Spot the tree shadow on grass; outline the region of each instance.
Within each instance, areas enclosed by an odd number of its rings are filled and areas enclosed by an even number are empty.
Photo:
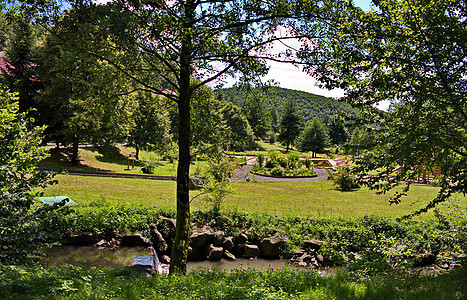
[[[104,171],[102,172],[109,171],[104,169],[89,166],[81,163],[80,159],[76,165],[71,163],[71,157],[70,152],[68,148],[54,148],[49,150],[49,157],[48,157],[39,163],[39,167],[45,168],[58,169],[74,170],[97,171]]]

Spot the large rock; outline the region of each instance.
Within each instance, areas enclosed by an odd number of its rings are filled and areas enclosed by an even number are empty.
[[[235,261],[236,259],[235,255],[234,255],[227,250],[224,250],[223,257],[227,260]]]
[[[222,246],[224,239],[225,233],[222,231],[217,231],[213,233],[213,244],[216,246]]]
[[[248,236],[244,233],[239,234],[236,238],[235,241],[236,244],[246,244],[248,240]]]
[[[167,225],[168,223],[169,228],[175,232],[176,226],[176,219],[170,218],[163,216],[159,215],[158,217],[159,219],[165,221]]]
[[[151,240],[153,244],[154,249],[159,253],[164,253],[167,249],[167,244],[161,233],[158,231],[157,227],[154,223],[150,223],[149,226],[151,233]]]
[[[305,240],[303,243],[303,248],[306,250],[319,250],[321,248],[322,244],[322,242],[314,239],[310,240]]]
[[[273,236],[262,240],[261,245],[260,244],[262,255],[266,258],[271,259],[280,257],[279,256],[281,247],[283,247],[289,239],[288,239],[287,235],[281,234],[277,234]]]
[[[245,245],[243,257],[246,258],[256,258],[259,256],[260,252],[258,246],[254,245]]]
[[[225,237],[222,245],[224,249],[229,251],[233,251],[235,245],[234,242],[234,238],[231,236],[227,236],[229,237]]]
[[[196,247],[203,247],[211,243],[213,239],[213,234],[208,230],[203,230],[201,231],[192,233],[192,235],[190,237],[191,244]]]
[[[132,234],[130,235],[125,235],[121,237],[121,242],[122,246],[141,246],[145,247],[153,245],[152,244],[152,242],[148,239],[144,237],[140,234]]]
[[[209,252],[208,259],[213,261],[217,261],[221,259],[223,255],[223,248],[221,247],[217,247],[213,245],[211,245],[209,249]]]

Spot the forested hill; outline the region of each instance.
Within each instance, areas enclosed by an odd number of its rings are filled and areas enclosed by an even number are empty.
[[[253,89],[252,93],[262,93],[265,97],[266,106],[275,106],[280,114],[282,105],[289,99],[294,100],[303,116],[305,122],[309,121],[316,117],[325,120],[330,117],[341,114],[346,114],[357,115],[358,111],[347,104],[333,99],[305,92],[277,87],[270,87],[267,92],[262,91],[259,89]],[[229,101],[241,107],[243,103],[247,98],[247,93],[241,89],[235,88],[219,89],[221,96],[224,101]]]

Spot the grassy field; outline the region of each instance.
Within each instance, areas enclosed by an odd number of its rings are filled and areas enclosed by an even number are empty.
[[[373,191],[363,188],[350,192],[342,192],[338,190],[328,181],[303,181],[301,182],[279,182],[273,183],[237,182],[233,184],[233,193],[228,196],[224,203],[224,208],[252,212],[266,213],[276,215],[294,215],[304,217],[312,216],[319,217],[336,217],[359,216],[367,214],[375,214],[383,216],[399,217],[420,208],[436,196],[437,188],[428,186],[413,186],[409,196],[399,205],[388,206],[388,195],[376,195]],[[79,203],[85,204],[95,200],[104,199],[111,203],[128,203],[171,208],[175,209],[175,181],[159,181],[139,179],[92,177],[62,175],[56,177],[59,183],[45,189],[45,196],[66,195]],[[192,210],[205,209],[205,204],[199,197],[192,202]],[[200,191],[192,191],[190,195],[195,196]],[[465,196],[462,203],[467,203]]]
[[[352,192],[343,192],[336,189],[330,181],[296,181],[292,182],[260,183],[256,182],[237,182],[233,184],[233,193],[228,195],[224,203],[224,209],[235,209],[251,212],[267,213],[277,215],[287,215],[323,217],[337,217],[358,216],[373,214],[384,216],[399,217],[421,208],[437,195],[437,188],[423,185],[413,186],[407,198],[399,205],[389,206],[388,201],[390,195],[378,195],[364,187]],[[57,178],[60,184],[48,187],[45,191],[46,196],[67,195],[79,203],[88,203],[94,200],[103,199],[112,203],[128,203],[171,208],[175,208],[175,181],[157,181],[138,179],[106,178],[59,175]],[[123,146],[102,148],[86,147],[80,149],[81,164],[77,167],[68,163],[63,152],[52,150],[51,157],[42,163],[42,166],[57,168],[69,168],[118,172],[141,173],[142,160],[160,161],[161,165],[156,167],[155,174],[160,175],[175,175],[177,164],[162,161],[154,153],[142,151],[140,155],[141,161],[135,161],[135,169],[127,170],[127,158],[130,153],[135,152],[133,148]],[[194,210],[207,209],[200,196],[191,203]],[[284,150],[279,144],[260,143],[267,150]],[[192,190],[192,196],[196,196],[200,192]],[[196,170],[197,165],[191,167],[192,172]],[[200,166],[206,162],[197,162]],[[462,202],[467,203],[465,196]]]

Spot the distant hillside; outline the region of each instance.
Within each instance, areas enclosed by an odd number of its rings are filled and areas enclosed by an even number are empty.
[[[332,116],[343,114],[357,115],[358,111],[347,104],[325,97],[301,91],[293,90],[277,87],[271,87],[265,94],[269,106],[275,106],[280,114],[282,105],[289,99],[294,100],[301,112],[305,122],[309,121],[316,117],[325,120]],[[221,93],[223,100],[232,102],[241,107],[247,96],[246,91],[236,88],[219,89],[217,92]],[[253,92],[261,92],[260,89],[254,89]]]

